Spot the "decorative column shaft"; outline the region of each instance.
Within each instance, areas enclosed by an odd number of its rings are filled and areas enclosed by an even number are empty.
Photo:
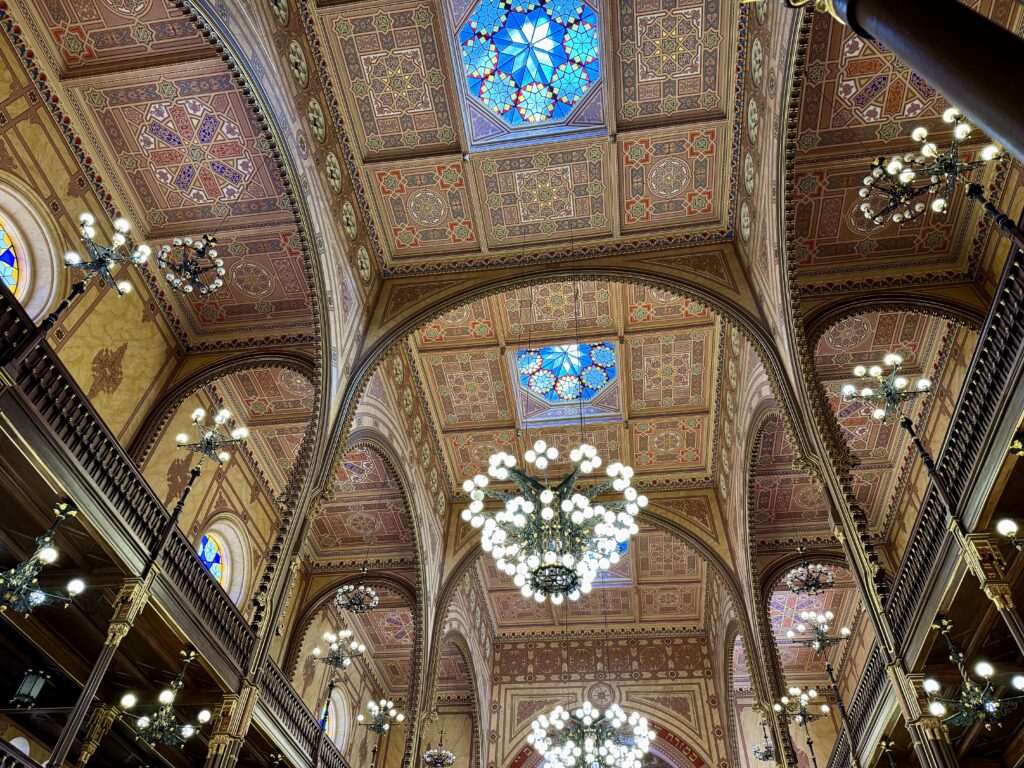
[[[84,720],[95,694],[107,671],[120,643],[128,633],[148,600],[150,588],[158,570],[153,567],[144,579],[127,579],[115,598],[113,615],[109,623],[107,636],[102,649],[54,747],[47,764],[51,768],[61,768]]]
[[[244,681],[241,694],[225,694],[214,724],[213,732],[208,745],[208,750],[204,768],[231,768],[236,765],[250,725],[252,716],[259,694],[259,688],[250,682]]]
[[[1019,160],[1024,161],[1024,102],[1019,97],[1020,62],[1024,60],[1024,40],[955,0],[851,0],[817,0],[819,4],[847,23],[860,36],[879,41],[941,93],[944,97],[983,127],[988,135],[1008,149]],[[794,5],[807,4],[787,0]]]
[[[104,704],[97,707],[93,712],[78,760],[77,768],[84,768],[94,754],[100,743],[109,731],[118,716],[118,709],[111,705]]]

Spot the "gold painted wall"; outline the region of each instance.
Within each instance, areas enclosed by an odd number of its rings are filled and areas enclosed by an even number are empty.
[[[240,607],[247,613],[248,607],[244,602],[261,573],[278,521],[278,515],[257,475],[245,455],[243,449],[232,449],[232,458],[225,464],[219,466],[208,459],[204,461],[201,474],[188,496],[179,525],[193,544],[197,544],[211,524],[226,523],[244,538],[245,580]],[[191,413],[200,406],[206,410],[208,422],[218,408],[209,393],[203,390],[185,401],[172,418],[142,466],[143,473],[159,498],[171,509],[186,484],[197,455],[178,448],[174,437],[179,433],[184,433],[194,440],[195,428],[191,422]],[[233,585],[228,591],[234,595]]]

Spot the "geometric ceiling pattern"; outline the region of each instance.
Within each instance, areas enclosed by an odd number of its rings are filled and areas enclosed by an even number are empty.
[[[180,342],[188,351],[260,346],[276,342],[308,344],[313,341],[312,299],[293,212],[285,191],[284,180],[252,109],[220,55],[184,13],[168,0],[141,3],[59,0],[55,2],[25,2],[24,18],[39,34],[37,56],[53,66],[62,77],[51,78],[91,153],[91,162],[104,169],[102,184],[113,192],[137,235],[156,247],[174,237],[215,233],[226,273],[225,285],[214,295],[180,294],[165,289],[163,274],[156,268],[151,273],[152,288],[166,308]],[[99,239],[110,237],[104,225],[99,226]]]
[[[412,674],[412,663],[415,644],[415,624],[412,611],[405,598],[376,583],[374,587],[379,597],[379,604],[374,610],[358,615],[343,611],[337,611],[367,649],[363,658],[372,666],[386,690],[386,695],[396,698],[407,694]]]
[[[340,460],[331,488],[331,494],[321,502],[304,547],[307,564],[313,570],[341,566],[358,566],[364,564],[397,566],[414,564],[416,549],[409,515],[402,492],[394,475],[378,453],[371,448],[354,448]]]
[[[843,567],[835,567],[835,587],[817,595],[798,595],[790,591],[783,581],[779,582],[769,599],[768,616],[787,685],[814,686],[820,689],[830,687],[825,671],[824,657],[818,655],[813,649],[801,644],[799,640],[814,637],[810,631],[800,632],[796,626],[804,623],[800,616],[802,611],[812,611],[816,614],[831,611],[835,617],[830,623],[829,636],[839,636],[839,630],[843,627],[854,629],[860,612],[860,600],[850,572]],[[837,669],[841,668],[840,660],[845,658],[844,644],[829,649],[826,655]],[[789,630],[797,635],[791,639],[785,636]]]
[[[698,303],[664,291],[604,281],[557,282],[514,290],[460,307],[416,330],[409,342],[424,397],[446,461],[451,489],[459,488],[464,479],[486,469],[489,455],[501,449],[522,456],[528,445],[541,438],[562,449],[562,457],[552,464],[553,473],[566,469],[569,448],[585,440],[596,446],[605,462],[620,461],[635,468],[637,485],[649,489],[712,487],[715,478],[723,325],[716,315]],[[614,348],[617,375],[586,403],[555,404],[521,385],[516,357],[519,349],[575,343],[605,343]]]
[[[314,389],[312,383],[302,374],[286,368],[259,368],[230,374],[216,381],[212,386],[221,401],[250,432],[247,443],[276,493],[282,493],[289,479],[312,416]]]
[[[888,311],[866,313],[841,320],[822,334],[815,349],[815,366],[840,425],[841,431],[858,463],[852,471],[855,494],[868,519],[870,532],[874,537],[886,538],[893,523],[898,501],[905,490],[913,449],[908,436],[895,420],[884,424],[871,416],[871,409],[857,402],[843,403],[841,387],[854,379],[850,371],[856,365],[880,365],[887,352],[897,352],[904,358],[903,373],[912,383],[925,376],[938,388],[949,384],[943,377],[955,337],[953,324],[941,319],[908,312]],[[904,408],[919,433],[925,432],[936,395],[911,400]]]
[[[930,139],[944,145],[951,137],[951,128],[940,119],[948,104],[937,91],[880,44],[859,38],[849,27],[833,23],[826,15],[814,14],[803,77],[796,130],[796,158],[792,192],[796,232],[794,250],[800,285],[806,294],[824,294],[863,288],[938,281],[958,281],[975,275],[990,227],[979,232],[980,208],[966,199],[958,187],[946,214],[926,213],[910,223],[873,225],[860,214],[858,191],[874,157],[913,150],[912,130],[920,124],[929,129]],[[1024,20],[1024,6],[999,0],[971,0],[965,4],[1015,32]],[[1001,184],[1001,175],[994,166],[977,175],[983,183]],[[988,142],[978,130],[967,145],[969,157]]]
[[[645,525],[629,542],[627,553],[617,564],[600,574],[592,591],[577,602],[555,606],[549,601],[539,603],[525,598],[507,575],[498,572],[490,558],[482,557],[476,563],[477,573],[486,590],[486,597],[498,639],[526,640],[532,637],[584,633],[649,633],[672,634],[700,630],[704,623],[707,565],[703,557],[693,548],[673,534]]]
[[[426,3],[363,0],[311,10],[317,37],[327,62],[326,82],[340,94],[341,130],[352,136],[356,167],[364,181],[378,247],[388,274],[456,269],[519,259],[525,250],[558,254],[572,242],[577,253],[629,252],[724,239],[734,226],[737,61],[742,45],[737,10],[732,3],[668,0],[641,3],[625,0],[600,16],[584,2],[563,19],[563,4],[511,5],[507,12],[485,2],[475,16],[476,4],[461,0]],[[501,26],[528,22],[535,16],[546,21],[552,47],[516,45],[514,32]],[[545,105],[564,118],[513,126],[506,119]],[[566,79],[554,99],[541,86],[549,76]],[[593,26],[595,47],[585,50],[583,42]],[[516,77],[535,84],[515,91]],[[600,49],[610,39],[616,57]],[[501,113],[513,96],[520,106]]]

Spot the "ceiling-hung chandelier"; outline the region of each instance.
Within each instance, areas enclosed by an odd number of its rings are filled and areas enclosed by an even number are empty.
[[[799,565],[789,570],[784,576],[784,580],[790,591],[796,594],[803,594],[812,595],[819,594],[834,587],[835,577],[835,572],[833,568],[825,564],[819,563],[812,563],[805,558]],[[807,548],[801,546],[796,549],[799,554],[804,555]]]
[[[378,701],[371,700],[366,704],[370,717],[368,722],[362,713],[357,715],[358,724],[379,735],[388,732],[393,724],[400,724],[405,720],[405,714],[396,709],[393,701],[382,698]]]
[[[527,735],[527,742],[543,757],[542,768],[558,768],[606,766],[610,768],[641,768],[643,759],[656,735],[649,727],[647,719],[634,711],[628,717],[619,705],[613,704],[603,711],[584,700],[582,705],[571,712],[560,704],[548,715],[542,715],[532,722],[532,732]]]
[[[179,292],[190,293],[195,290],[204,295],[213,293],[223,286],[225,271],[224,264],[215,247],[216,239],[210,235],[205,235],[200,239],[194,240],[190,237],[174,238],[171,244],[162,245],[157,254],[158,266],[165,271],[166,281]]]
[[[375,590],[364,583],[368,568],[364,566],[361,570],[360,580],[354,584],[350,583],[342,586],[337,593],[336,602],[339,608],[358,614],[364,613],[374,609],[379,603],[379,598]]]
[[[427,749],[423,756],[423,763],[431,768],[451,768],[456,761],[456,757],[451,751],[444,748],[444,730],[442,729],[437,747],[431,747],[429,744]]]
[[[953,137],[948,151],[941,151],[935,143],[928,141],[928,132],[923,126],[913,129],[912,137],[921,144],[918,154],[911,152],[889,158],[880,157],[873,162],[870,174],[864,178],[864,185],[859,194],[864,200],[859,207],[865,218],[880,226],[888,219],[895,223],[908,222],[923,214],[928,209],[924,201],[919,199],[933,193],[941,193],[931,201],[930,207],[937,214],[946,213],[957,182],[966,182],[966,176],[975,169],[1002,157],[1002,151],[997,145],[990,145],[981,150],[975,160],[965,160],[961,145],[970,135],[973,129],[957,109],[949,107],[943,115],[943,120],[953,126]],[[872,204],[871,199],[878,199],[878,204]]]
[[[337,670],[344,670],[351,666],[353,660],[362,656],[365,652],[365,645],[354,639],[352,631],[348,629],[344,629],[337,632],[328,631],[323,634],[323,639],[327,645],[326,656],[319,646],[313,648],[312,657]]]
[[[469,506],[462,511],[462,519],[481,529],[482,549],[492,554],[499,569],[512,577],[524,596],[543,603],[549,596],[554,604],[560,604],[566,597],[574,601],[590,591],[597,572],[619,562],[621,545],[639,530],[634,518],[649,501],[630,484],[634,469],[617,462],[607,466],[608,480],[586,489],[576,488],[581,476],[591,474],[603,463],[594,446],[584,443],[569,452],[573,470],[553,487],[517,468],[515,457],[505,452],[494,453],[489,460],[488,475],[499,482],[510,480],[520,489],[515,493],[488,488],[489,478],[480,473],[462,485],[471,498]],[[558,449],[538,439],[524,455],[526,462],[543,472],[559,455]],[[622,494],[622,499],[595,503],[594,499],[609,490]],[[484,499],[497,499],[505,504],[501,510],[484,510]]]

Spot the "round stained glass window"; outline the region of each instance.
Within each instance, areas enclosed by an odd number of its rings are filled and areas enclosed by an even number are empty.
[[[517,355],[517,367],[522,387],[552,403],[585,402],[589,401],[614,380],[616,373],[615,349],[611,342],[600,342],[593,344],[572,344],[520,350]]]
[[[470,95],[514,128],[563,120],[600,77],[598,15],[590,6],[579,0],[480,0],[458,36]]]
[[[16,246],[11,232],[2,219],[0,219],[0,280],[18,297],[21,274],[21,265],[16,250]]]
[[[217,581],[223,586],[225,582],[226,566],[225,550],[222,542],[217,536],[211,533],[206,533],[197,548],[197,553],[203,565]]]

